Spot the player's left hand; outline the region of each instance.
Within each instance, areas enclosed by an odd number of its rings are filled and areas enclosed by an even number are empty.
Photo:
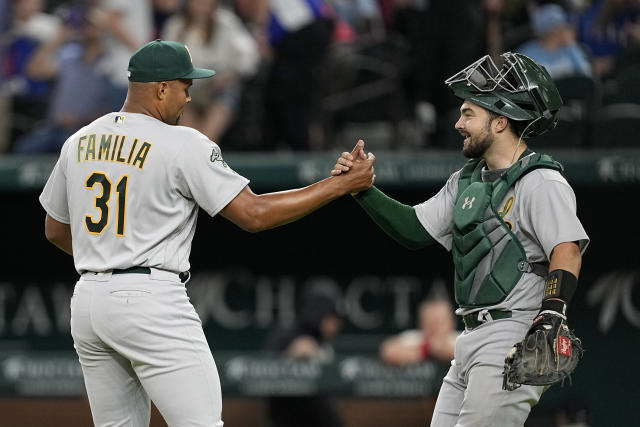
[[[539,313],[534,320],[532,325],[526,334],[525,341],[530,336],[536,333],[536,331],[548,331],[546,335],[550,347],[553,348],[553,339],[558,336],[559,331],[563,324],[563,322],[566,322],[566,317],[560,313],[559,313],[550,310],[543,313]]]
[[[549,311],[538,314],[523,341],[514,345],[505,358],[503,377],[503,389],[511,391],[516,389],[523,384],[540,386],[553,384],[569,378],[582,356],[583,350],[581,340],[575,336],[566,323],[566,316]]]

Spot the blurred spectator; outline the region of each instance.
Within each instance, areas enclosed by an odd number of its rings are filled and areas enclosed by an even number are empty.
[[[153,39],[161,38],[163,29],[167,20],[172,16],[178,12],[183,4],[183,0],[153,0],[153,24],[154,32]]]
[[[100,29],[93,23],[90,11],[82,6],[72,6],[61,12],[63,24],[56,35],[43,44],[34,54],[27,67],[28,75],[32,78],[45,81],[54,80],[55,85],[45,125],[25,135],[15,143],[14,153],[51,153],[58,152],[65,140],[79,128],[109,111],[110,107],[103,67],[106,60],[101,40]]]
[[[44,0],[13,0],[10,4],[11,15],[8,31],[2,35],[0,42],[0,52],[2,56],[0,60],[0,74],[2,74],[2,91],[10,100],[10,115],[11,119],[10,140],[14,140],[26,132],[38,121],[44,118],[51,90],[51,82],[34,79],[27,74],[27,63],[35,51],[42,43],[55,37],[60,25],[58,17],[44,12],[46,4]]]
[[[587,56],[576,41],[576,32],[570,24],[566,12],[557,4],[547,4],[534,9],[532,16],[531,25],[536,38],[524,44],[516,50],[532,58],[545,67],[553,79],[557,79],[577,75],[591,76],[591,67]]]
[[[103,32],[105,51],[109,58],[104,64],[105,70],[111,84],[112,104],[112,110],[119,110],[125,100],[128,84],[127,68],[130,56],[141,46],[152,39],[153,33],[153,21],[151,0],[96,0],[98,8],[95,13],[94,23],[100,27]]]
[[[333,9],[335,17],[335,22],[334,41],[339,43],[344,42],[353,42],[359,39],[366,38],[370,38],[378,40],[384,36],[384,25],[380,6],[377,0],[327,0],[328,5]]]
[[[590,8],[581,16],[579,30],[580,40],[590,51],[593,58],[594,74],[603,77],[609,77],[614,71],[616,57],[629,46],[640,41],[640,6],[636,0],[594,0]]]
[[[518,0],[484,0],[485,15],[487,20],[486,27],[487,46],[486,51],[497,61],[500,54],[507,51],[511,51],[528,40],[532,38],[530,23],[530,9],[541,2],[530,0],[526,1]]]
[[[405,62],[404,44],[394,43],[399,38],[387,38],[381,10],[377,0],[326,0],[333,12],[334,30],[331,45],[323,65],[321,85],[319,91],[321,98],[321,114],[322,128],[315,134],[321,136],[321,142],[313,148],[329,148],[343,138],[351,138],[351,134],[360,132],[359,128],[366,126],[369,137],[368,144],[375,144],[376,124],[381,123],[396,125],[403,116],[404,98],[400,87],[399,71]]]
[[[334,352],[330,342],[342,330],[342,314],[337,293],[332,289],[321,287],[311,287],[305,291],[302,296],[296,323],[290,328],[275,330],[267,339],[265,350],[294,358],[309,358],[325,363],[334,359]],[[332,399],[328,396],[318,395],[305,397],[272,397],[268,399],[270,427],[339,427],[343,425],[338,412]]]
[[[441,126],[437,126],[438,130],[450,128],[450,120],[444,116],[451,110],[457,107],[457,100],[449,95],[447,86],[442,83],[446,78],[484,54],[486,41],[485,32],[485,17],[483,7],[478,7],[478,0],[461,0],[457,1],[439,0],[400,0],[396,2],[393,17],[393,29],[406,39],[409,47],[408,58],[409,63],[404,78],[405,91],[412,111],[425,128],[433,128],[434,116],[440,117]]]
[[[8,29],[9,25],[10,10],[9,5],[9,0],[0,0],[0,35],[4,34],[4,32]]]
[[[554,415],[555,427],[587,427],[592,426],[592,417],[587,402],[580,398],[574,398],[569,398],[561,402]]]
[[[272,53],[265,90],[263,132],[263,147],[267,149],[284,148],[295,150],[308,150],[311,146],[310,126],[318,116],[318,90],[321,80],[322,66],[327,56],[327,49],[331,41],[333,29],[333,22],[330,17],[330,10],[323,0],[257,0],[253,6],[254,26],[259,42],[268,39]]]
[[[228,127],[238,106],[244,79],[250,77],[256,72],[260,59],[257,44],[238,17],[231,11],[218,5],[218,0],[188,0],[179,14],[175,15],[168,20],[163,31],[164,39],[180,41],[187,45],[195,62],[204,67],[216,70],[215,78],[195,81],[191,91],[192,101],[187,107],[181,120],[182,125],[193,127],[199,130],[214,141],[219,141]]]
[[[9,5],[9,0],[0,0],[0,60],[4,61],[5,55],[5,47],[3,41],[3,37],[6,30],[8,29],[10,12]],[[4,73],[2,69],[0,69],[0,115],[6,118],[10,117],[10,111],[9,98],[4,87]],[[0,121],[0,155],[6,151],[10,141],[9,136],[9,120],[5,119],[5,120]]]
[[[384,362],[395,365],[404,365],[416,363],[429,359],[449,363],[454,357],[455,341],[458,334],[452,307],[450,303],[443,299],[425,300],[420,306],[418,313],[420,330],[409,330],[387,339],[380,345],[380,357]]]

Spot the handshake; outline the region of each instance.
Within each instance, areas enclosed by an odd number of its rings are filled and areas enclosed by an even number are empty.
[[[375,179],[375,175],[373,166],[377,160],[372,152],[365,154],[364,149],[364,140],[359,140],[351,153],[344,151],[338,159],[331,172],[331,176],[340,180],[343,185],[344,193],[348,193],[354,195],[371,187],[374,183]]]

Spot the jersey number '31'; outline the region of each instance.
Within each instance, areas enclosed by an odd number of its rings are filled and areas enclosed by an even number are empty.
[[[100,216],[98,220],[94,221],[91,215],[85,215],[85,223],[89,233],[100,235],[109,223],[109,202],[111,195],[112,183],[105,174],[101,172],[93,172],[87,179],[85,185],[86,189],[93,189],[96,184],[102,186],[102,192],[100,196],[95,198],[95,207],[100,210]],[[117,199],[117,219],[116,236],[124,237],[125,232],[126,197],[127,191],[128,175],[123,175],[118,182],[116,187]]]

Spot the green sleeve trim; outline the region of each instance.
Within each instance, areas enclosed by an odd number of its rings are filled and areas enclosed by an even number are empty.
[[[412,250],[422,249],[435,241],[427,232],[419,221],[413,207],[401,203],[387,196],[374,186],[369,189],[356,195],[354,198],[379,227],[400,244]]]

